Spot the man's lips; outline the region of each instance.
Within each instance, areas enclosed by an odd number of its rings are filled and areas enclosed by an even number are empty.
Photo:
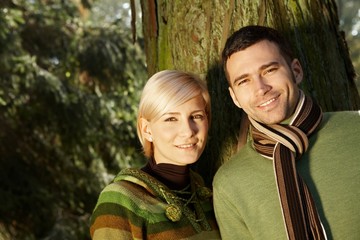
[[[273,102],[278,99],[279,96],[277,96],[275,97],[270,99],[263,103],[258,106],[260,107],[265,107],[272,103]]]

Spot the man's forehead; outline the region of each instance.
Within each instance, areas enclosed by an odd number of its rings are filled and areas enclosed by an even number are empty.
[[[276,44],[272,42],[268,41],[261,41],[243,50],[238,51],[229,56],[228,61],[227,59],[226,67],[229,68],[229,65],[236,64],[238,64],[255,61],[268,61],[283,58],[281,54],[280,50]]]

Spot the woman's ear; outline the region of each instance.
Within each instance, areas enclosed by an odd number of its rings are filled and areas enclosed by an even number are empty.
[[[147,120],[143,118],[139,119],[141,120],[141,129],[143,137],[144,137],[150,142],[154,141],[153,140],[151,131],[150,122]]]
[[[302,67],[298,59],[294,59],[291,64],[291,68],[295,78],[295,82],[297,85],[301,83],[303,79],[303,72]]]

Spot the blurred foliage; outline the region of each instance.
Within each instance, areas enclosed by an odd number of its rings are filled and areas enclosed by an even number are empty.
[[[359,94],[360,92],[360,34],[360,0],[336,0],[338,8],[340,23],[340,27],[344,32],[347,43],[348,44],[352,61],[357,74],[356,82]]]
[[[81,1],[44,0],[32,1],[26,0],[8,0],[0,2],[0,190],[0,239],[89,239],[88,221],[100,191],[121,168],[140,165],[144,162],[136,134],[136,111],[141,89],[147,77],[144,57],[140,38],[137,43],[132,42],[131,30],[124,20],[116,18],[102,24],[98,21],[88,20],[91,13],[89,7],[96,6],[97,2]]]

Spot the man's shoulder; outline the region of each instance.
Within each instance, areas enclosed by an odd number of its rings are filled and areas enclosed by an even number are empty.
[[[355,110],[357,111],[338,111],[328,112],[324,112],[324,116],[326,116],[333,117],[331,116],[340,117],[344,117],[346,116],[354,118],[360,117],[360,110]]]
[[[356,132],[356,133],[360,131],[360,111],[339,111],[335,112],[325,112],[323,116],[322,127],[322,129],[331,129],[332,131],[351,132]]]
[[[352,120],[357,122],[355,123],[360,123],[358,120],[360,119],[360,110],[356,111],[342,111],[328,112],[324,112],[324,113],[323,117],[324,121],[333,121],[344,122],[345,125],[347,120]]]
[[[220,185],[223,181],[228,182],[230,178],[239,178],[246,175],[246,172],[251,171],[252,171],[251,166],[250,168],[251,163],[254,159],[255,158],[260,157],[251,146],[250,142],[243,147],[243,148],[233,155],[224,163],[223,163],[217,171],[214,178],[214,183],[219,183]]]

